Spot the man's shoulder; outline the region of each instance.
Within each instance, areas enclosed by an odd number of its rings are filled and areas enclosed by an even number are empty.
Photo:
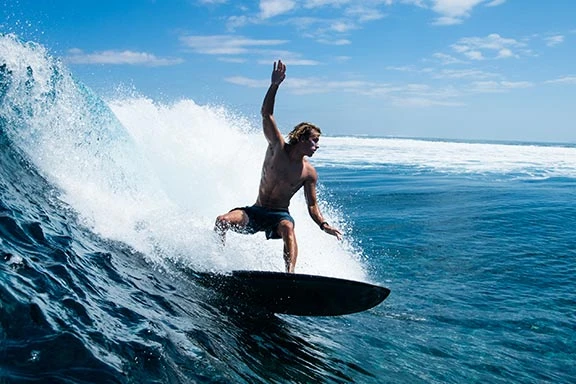
[[[315,168],[307,159],[303,159],[304,166],[305,170],[305,176],[308,178],[313,178],[315,181],[317,178],[317,173]]]

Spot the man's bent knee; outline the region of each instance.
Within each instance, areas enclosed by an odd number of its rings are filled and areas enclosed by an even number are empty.
[[[218,215],[215,222],[215,229],[221,231],[225,231],[229,229],[231,224],[229,220],[227,220],[226,215]]]
[[[229,229],[240,228],[246,226],[248,223],[248,218],[245,212],[241,210],[234,210],[223,215],[219,215],[216,219],[215,225],[215,229],[222,231],[226,231]]]

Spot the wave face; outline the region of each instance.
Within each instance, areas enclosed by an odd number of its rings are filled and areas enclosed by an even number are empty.
[[[254,382],[273,374],[253,362],[246,348],[266,347],[270,338],[307,344],[304,336],[287,334],[275,321],[263,325],[273,330],[260,341],[250,340],[259,319],[247,323],[237,317],[231,318],[210,303],[211,294],[192,282],[185,271],[198,270],[228,271],[236,269],[283,270],[282,242],[231,233],[223,250],[211,230],[216,216],[234,207],[255,202],[265,142],[258,125],[219,106],[200,106],[188,99],[167,106],[136,95],[105,102],[72,76],[66,67],[40,44],[21,42],[15,35],[0,36],[0,142],[2,163],[0,185],[0,246],[2,283],[0,287],[0,373],[13,380],[45,382],[182,382],[199,381],[228,382],[233,378]],[[292,204],[301,250],[297,271],[366,280],[360,251],[349,242],[341,244],[321,233],[308,217],[302,195],[297,195]],[[322,198],[323,209],[328,218],[344,227],[346,223],[339,210]],[[330,373],[330,366],[316,370],[303,370],[300,374],[311,379]],[[317,350],[302,351],[302,359],[313,359]]]
[[[244,242],[236,248],[234,240],[223,254],[213,239],[212,226],[216,216],[236,206],[250,205],[255,201],[265,143],[259,127],[221,107],[200,106],[188,99],[169,105],[161,105],[141,97],[128,97],[104,103],[87,88],[75,80],[63,65],[49,56],[43,47],[33,44],[22,44],[10,37],[5,37],[3,43],[7,56],[5,89],[2,109],[8,138],[61,195],[61,200],[78,213],[82,224],[102,237],[121,241],[141,252],[151,261],[162,265],[166,258],[188,263],[197,268],[214,270],[249,269],[283,270],[282,257],[276,257],[282,244],[261,240]],[[303,199],[300,194],[292,204],[292,212],[298,222],[301,248],[305,250],[319,244],[327,252],[323,255],[302,253],[299,264],[301,272],[341,275],[347,269],[348,277],[363,278],[364,274],[353,250],[337,246],[329,239],[318,239],[316,227],[308,218]],[[325,203],[325,211],[336,221],[341,219],[338,212]],[[261,258],[262,253],[271,257]]]

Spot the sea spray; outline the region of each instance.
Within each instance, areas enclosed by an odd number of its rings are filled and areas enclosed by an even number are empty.
[[[143,254],[149,260],[160,265],[167,260],[177,261],[198,269],[220,270],[249,269],[280,271],[284,269],[281,241],[266,241],[262,233],[252,236],[230,233],[225,248],[220,244],[212,229],[216,216],[235,207],[253,204],[256,200],[261,166],[267,144],[261,131],[260,125],[221,106],[197,105],[192,99],[162,104],[143,97],[124,96],[106,103],[73,77],[66,67],[38,44],[23,44],[13,36],[2,36],[0,46],[8,85],[2,103],[2,115],[10,121],[10,137],[60,192],[63,200],[77,211],[83,223],[105,238],[124,242]],[[297,272],[345,277],[361,280],[366,278],[359,256],[349,240],[341,242],[320,231],[308,215],[301,191],[293,199],[291,211],[295,219],[300,252]],[[340,226],[346,225],[344,216],[327,201],[320,201],[327,219]]]
[[[170,105],[159,104],[143,98],[117,100],[110,103],[112,109],[147,158],[161,182],[164,192],[178,208],[178,216],[166,218],[162,228],[172,228],[161,235],[168,244],[180,244],[178,252],[185,258],[199,260],[209,250],[211,262],[223,269],[250,269],[283,270],[282,241],[266,241],[262,233],[252,236],[229,233],[225,248],[214,248],[214,235],[211,231],[216,216],[236,207],[253,204],[256,200],[261,167],[267,145],[258,122],[253,122],[220,106],[200,106],[189,100],[183,100]],[[300,251],[297,271],[360,279],[364,278],[363,270],[357,259],[357,252],[346,242],[339,243],[332,237],[321,232],[309,217],[302,193],[297,193],[291,205],[291,211],[296,220],[296,227]],[[322,200],[323,210],[327,217],[345,226],[344,216],[326,201]]]

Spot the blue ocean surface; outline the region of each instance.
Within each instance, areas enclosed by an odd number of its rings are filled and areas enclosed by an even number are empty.
[[[303,195],[297,194],[292,204],[300,250],[297,272],[366,281],[391,288],[391,294],[382,304],[366,312],[337,317],[261,316],[214,299],[214,292],[195,283],[189,271],[283,270],[282,241],[266,241],[264,236],[231,234],[223,249],[212,232],[215,217],[233,207],[254,202],[266,144],[258,124],[221,106],[201,106],[188,99],[164,105],[137,94],[103,101],[38,44],[21,42],[12,34],[0,37],[0,383],[574,383],[576,376],[576,146],[571,144],[503,143],[391,138],[322,137],[318,153],[310,160],[320,173],[319,198],[326,218],[345,233],[342,242],[322,233],[307,215]]]

